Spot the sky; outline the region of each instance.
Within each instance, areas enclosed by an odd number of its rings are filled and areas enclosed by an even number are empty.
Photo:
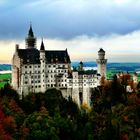
[[[37,38],[37,47],[39,50],[41,42],[41,38],[43,38],[46,50],[63,50],[67,48],[70,55],[71,61],[95,61],[98,56],[97,53],[100,48],[103,48],[106,52],[106,57],[109,62],[140,62],[140,0],[0,0],[0,63],[11,63],[12,57],[15,50],[15,44],[19,44],[20,48],[25,48],[25,38],[28,32],[30,24],[31,22],[33,29],[34,33]]]

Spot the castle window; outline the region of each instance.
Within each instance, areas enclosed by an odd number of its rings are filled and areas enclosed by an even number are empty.
[[[40,78],[40,75],[38,75],[38,78]]]
[[[52,65],[48,65],[49,69],[51,66]]]
[[[33,83],[33,81],[30,82]]]
[[[56,67],[54,64],[53,67]]]
[[[25,80],[25,84],[28,84],[27,80],[26,82]]]
[[[24,67],[27,68],[27,66]]]
[[[40,88],[42,86],[39,85],[38,87]]]
[[[40,73],[40,71],[37,72]]]
[[[34,87],[37,88],[37,86]]]
[[[40,68],[40,65],[38,65],[38,68]]]
[[[27,71],[25,71],[25,74],[27,74]]]
[[[53,87],[53,84],[51,84],[51,87]]]
[[[38,83],[40,83],[40,80],[38,80]]]
[[[59,88],[61,86],[59,83]]]
[[[28,67],[31,68],[31,66]]]
[[[67,84],[64,85],[67,86]]]

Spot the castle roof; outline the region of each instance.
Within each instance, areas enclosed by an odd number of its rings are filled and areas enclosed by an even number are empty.
[[[29,48],[27,49],[19,49],[18,48],[17,53],[19,57],[20,58],[21,58],[23,62],[23,64],[40,64],[40,53],[38,49],[34,48]],[[46,63],[70,63],[70,58],[67,52],[67,50],[46,50],[45,53],[46,59]]]
[[[97,52],[105,52],[101,47],[100,50]]]
[[[87,70],[85,71],[78,71],[79,75],[93,75],[97,74],[97,71],[95,70]]]
[[[34,37],[34,34],[32,29],[32,25],[31,24],[29,29],[28,36],[30,37]]]
[[[45,51],[45,47],[43,41],[43,39],[41,45],[40,49],[41,51]]]

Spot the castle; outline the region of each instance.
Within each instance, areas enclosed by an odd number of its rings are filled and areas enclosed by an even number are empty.
[[[12,59],[12,85],[14,89],[18,92],[21,98],[25,96],[31,92],[45,92],[47,89],[54,88],[61,90],[62,94],[65,98],[69,98],[70,97],[79,105],[86,103],[89,107],[90,105],[90,96],[93,88],[99,86],[100,84],[100,80],[102,76],[106,76],[106,67],[107,59],[105,59],[105,52],[102,48],[98,52],[98,59],[96,60],[98,68],[97,72],[95,71],[85,71],[83,68],[83,62],[79,62],[79,68],[77,69],[72,69],[71,66],[71,61],[67,49],[63,50],[45,50],[45,47],[42,39],[40,50],[37,49],[36,44],[36,40],[37,40],[33,33],[32,26],[30,26],[30,27],[27,38],[25,39],[26,43],[26,48],[24,49],[20,49],[18,44],[16,45],[15,52]]]

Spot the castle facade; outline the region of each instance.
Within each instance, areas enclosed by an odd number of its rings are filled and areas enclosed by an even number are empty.
[[[37,49],[36,44],[36,40],[37,40],[34,35],[32,28],[32,26],[30,26],[30,27],[27,38],[25,39],[26,43],[26,48],[24,49],[20,49],[18,44],[17,46],[16,44],[15,52],[12,59],[12,85],[14,89],[18,92],[21,98],[25,96],[31,92],[35,93],[38,92],[45,92],[47,89],[54,88],[61,90],[62,94],[65,98],[69,98],[70,97],[79,105],[84,104],[88,104],[86,105],[90,106],[90,96],[93,88],[99,86],[100,84],[100,80],[102,76],[106,76],[106,67],[107,59],[105,59],[105,52],[102,48],[98,52],[98,59],[96,60],[98,68],[98,70],[96,71],[85,71],[83,67],[83,62],[79,62],[79,68],[77,69],[72,69],[71,66],[71,61],[67,49],[63,50],[45,50],[45,47],[42,39],[40,50]]]

